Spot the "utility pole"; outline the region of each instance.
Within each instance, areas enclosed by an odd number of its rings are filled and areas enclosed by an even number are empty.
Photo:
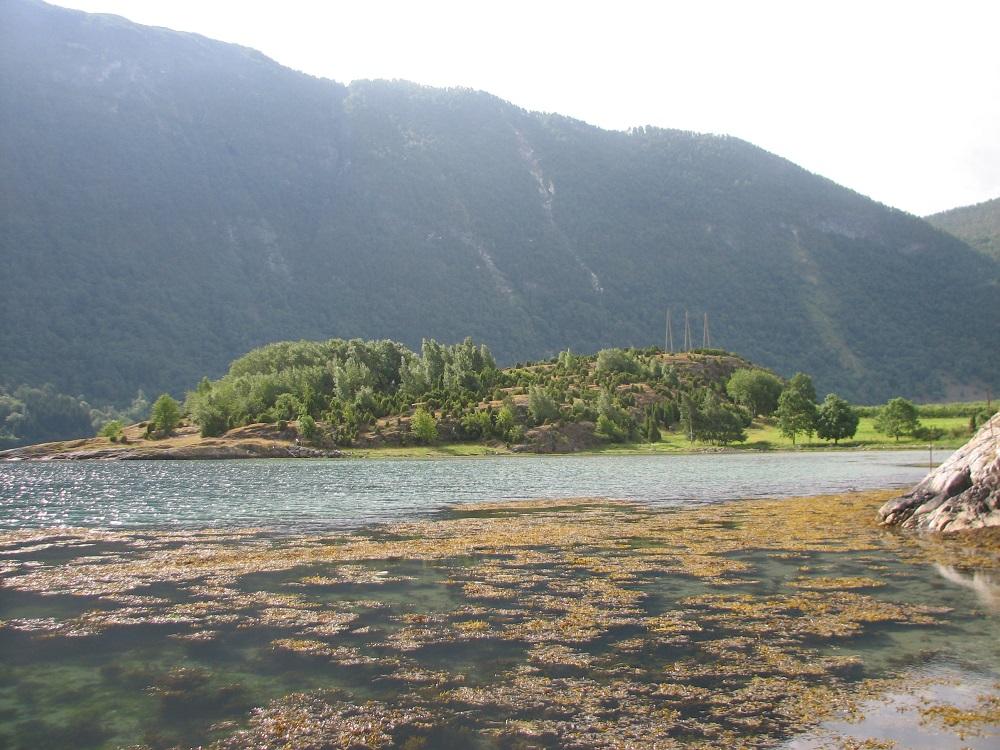
[[[710,348],[710,337],[709,326],[708,313],[705,311],[703,319],[703,348],[707,349]]]
[[[671,309],[669,307],[666,313],[666,333],[665,346],[668,353],[673,353],[672,323]]]
[[[684,351],[689,352],[692,347],[692,339],[689,315],[688,311],[685,309],[684,338]]]

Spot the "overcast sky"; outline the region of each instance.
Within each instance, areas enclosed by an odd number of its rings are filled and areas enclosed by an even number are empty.
[[[851,0],[633,2],[424,0],[405,2],[358,0],[353,2],[213,0],[57,0],[63,6],[122,15],[137,22],[188,31],[256,48],[284,65],[341,82],[367,78],[400,78],[435,86],[460,86],[486,90],[527,109],[562,113],[609,129],[648,125],[735,135],[880,201],[920,215],[1000,197],[1000,1]]]

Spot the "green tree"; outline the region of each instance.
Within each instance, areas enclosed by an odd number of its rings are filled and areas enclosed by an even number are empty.
[[[777,377],[766,371],[758,369],[741,369],[735,371],[728,380],[726,386],[727,393],[733,401],[746,407],[750,412],[752,416],[769,416],[776,408],[782,389],[781,384]]]
[[[841,439],[852,438],[856,433],[859,422],[859,416],[847,401],[831,393],[826,396],[818,411],[816,419],[816,431],[819,438],[826,440],[833,440],[835,444]]]
[[[644,437],[648,443],[654,443],[658,442],[663,438],[658,428],[655,418],[651,414],[646,417],[644,428]]]
[[[801,390],[790,381],[779,397],[776,413],[779,429],[782,435],[791,439],[794,446],[798,435],[803,434],[810,435],[815,431],[817,411],[815,401],[807,396],[808,391]]]
[[[511,440],[510,434],[516,423],[514,411],[510,404],[504,403],[497,413],[494,428],[497,435],[508,441]]]
[[[547,390],[540,386],[530,386],[528,396],[528,409],[534,421],[539,424],[559,418],[560,413],[559,407],[555,400]]]
[[[168,394],[164,393],[154,402],[151,413],[150,421],[155,430],[162,435],[168,434],[179,424],[181,416],[180,404]]]
[[[298,431],[304,440],[309,441],[315,440],[319,433],[319,429],[314,418],[308,414],[301,414],[298,418]]]
[[[301,413],[306,413],[306,406],[294,394],[286,392],[279,395],[275,401],[274,405],[270,410],[270,421],[274,422],[291,420]]]
[[[113,442],[115,442],[119,440],[123,434],[124,425],[121,420],[113,419],[104,424],[98,434],[109,439]]]
[[[427,444],[434,442],[437,438],[437,426],[434,417],[422,407],[418,407],[412,417],[410,424],[410,429],[415,439],[422,443]]]
[[[739,414],[723,405],[715,393],[709,392],[706,396],[700,411],[699,425],[695,432],[695,439],[721,445],[726,445],[732,442],[742,442],[746,440],[746,434],[743,428],[743,420]]]
[[[638,362],[628,353],[621,349],[605,349],[598,352],[596,363],[596,373],[599,375],[610,373],[634,373],[638,370],[639,366]]]
[[[679,409],[679,419],[681,427],[687,438],[690,442],[694,442],[700,432],[702,424],[702,415],[699,405],[691,393],[684,393],[682,397]]]
[[[490,414],[484,410],[477,410],[464,415],[461,420],[462,429],[468,437],[475,439],[484,438],[488,438],[491,434],[493,430],[493,423]]]
[[[623,442],[627,436],[626,432],[605,414],[599,414],[596,425],[593,433],[599,438],[613,442]]]
[[[912,435],[920,426],[917,408],[913,403],[901,397],[897,397],[890,400],[880,411],[875,420],[875,430],[892,437],[898,442],[900,435]]]
[[[788,382],[787,387],[798,391],[810,401],[815,404],[817,397],[814,385],[811,377],[804,373],[798,371]]]

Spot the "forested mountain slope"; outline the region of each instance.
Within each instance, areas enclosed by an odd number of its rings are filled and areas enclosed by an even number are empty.
[[[1000,197],[977,204],[953,209],[926,217],[926,221],[966,242],[971,246],[996,260],[1000,261]]]
[[[982,387],[1000,372],[997,263],[913,217],[878,204],[738,139],[666,130],[606,131],[564,117],[527,112],[482,92],[433,89],[400,82],[357,82],[348,87],[288,70],[255,52],[200,37],[57,8],[30,0],[0,3],[0,385],[52,383],[61,390],[125,403],[137,390],[183,392],[204,372],[221,374],[231,358],[263,342],[293,338],[394,338],[416,348],[424,336],[452,342],[469,336],[489,344],[501,363],[610,346],[662,344],[666,306],[672,307],[679,342],[684,308],[691,310],[698,345],[702,312],[709,312],[713,342],[784,373],[812,371],[821,392],[833,390],[858,401],[960,395],[959,386]]]

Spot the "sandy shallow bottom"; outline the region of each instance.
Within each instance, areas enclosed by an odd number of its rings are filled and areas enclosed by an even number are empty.
[[[350,533],[282,535],[256,530],[117,531],[52,529],[0,532],[0,745],[16,748],[210,747],[220,750],[243,748],[657,748],[690,747],[879,748],[989,748],[1000,743],[1000,537],[994,533],[934,540],[878,528],[873,511],[891,492],[741,502],[672,511],[601,498],[461,505],[426,521],[384,524]]]

